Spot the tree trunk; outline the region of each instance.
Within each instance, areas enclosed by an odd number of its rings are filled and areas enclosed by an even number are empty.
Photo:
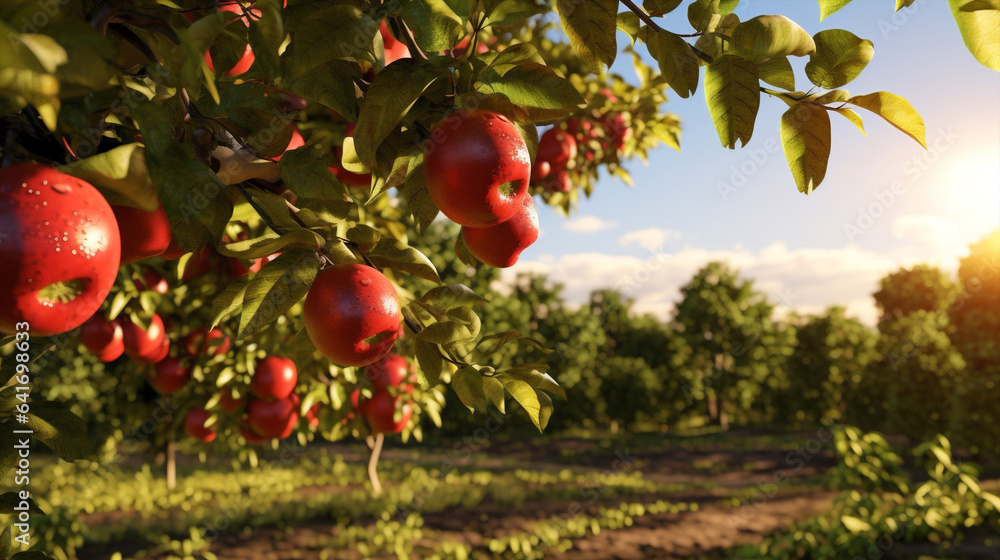
[[[369,478],[372,484],[374,496],[380,496],[382,489],[377,471],[377,466],[384,439],[384,435],[378,432],[374,437],[370,436],[366,438],[366,442],[372,451],[368,465],[368,472]]]
[[[729,424],[727,410],[728,406],[726,405],[728,404],[724,399],[721,403],[719,417],[719,421],[721,429],[725,432],[729,430]]]
[[[707,399],[708,407],[708,411],[710,419],[713,423],[718,419],[718,406],[716,394],[714,390],[706,388],[705,393]]]
[[[175,444],[172,440],[167,442],[165,452],[166,478],[166,482],[168,490],[174,490],[176,486],[176,467]]]

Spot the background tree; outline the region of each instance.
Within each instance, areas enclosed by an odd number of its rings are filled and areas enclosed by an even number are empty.
[[[699,270],[691,280],[681,288],[682,299],[677,306],[675,321],[679,332],[691,349],[691,362],[697,388],[705,393],[709,416],[727,429],[732,407],[749,408],[761,383],[768,374],[767,368],[757,360],[768,353],[769,334],[775,331],[771,320],[772,306],[764,295],[753,289],[752,281],[742,279],[724,263],[712,262]]]
[[[1000,453],[1000,414],[995,396],[1000,387],[1000,315],[997,311],[1000,307],[1000,230],[995,230],[970,247],[970,254],[961,260],[958,273],[961,292],[948,311],[953,327],[952,340],[965,359],[967,369],[955,393],[952,432],[960,443],[977,451],[994,455]]]
[[[846,316],[844,307],[829,307],[824,314],[807,317],[797,328],[795,347],[788,361],[788,409],[794,421],[812,425],[824,420],[853,423],[847,412],[848,401],[857,397],[856,388],[868,372],[868,368],[874,358],[875,334],[867,327],[855,319]]]

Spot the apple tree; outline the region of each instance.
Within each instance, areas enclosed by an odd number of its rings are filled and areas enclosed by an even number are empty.
[[[470,410],[502,409],[511,397],[540,430],[553,414],[553,396],[566,396],[549,371],[552,360],[513,361],[501,355],[510,344],[536,345],[518,330],[483,328],[484,282],[468,281],[490,265],[509,266],[537,237],[536,200],[569,211],[594,189],[602,170],[629,180],[624,161],[647,158],[662,144],[680,149],[680,119],[663,109],[669,90],[685,99],[702,89],[722,146],[732,149],[751,140],[761,101],[789,105],[781,120],[782,142],[795,186],[806,194],[818,188],[827,172],[833,112],[861,127],[863,108],[924,145],[924,122],[905,98],[886,92],[851,94],[844,90],[873,56],[873,42],[833,28],[811,36],[786,16],[764,14],[743,20],[734,13],[738,0],[593,1],[463,0],[362,1],[8,0],[0,8],[0,199],[0,320],[7,370],[16,345],[30,336],[34,350],[63,354],[79,340],[123,382],[101,395],[109,427],[123,435],[154,415],[160,394],[171,410],[148,429],[168,449],[183,431],[196,451],[239,450],[287,437],[300,441],[391,433],[421,437],[420,417],[437,420],[448,389]],[[689,287],[680,320],[692,349],[705,352],[704,366],[722,371],[718,393],[727,402],[743,397],[738,380],[764,374],[744,369],[730,336],[769,322],[770,306],[726,270],[707,268]],[[996,70],[995,2],[950,0],[960,30],[976,59]],[[440,214],[457,225],[446,247],[468,266],[446,282],[430,256],[416,247]],[[697,287],[718,277],[732,285],[726,300],[700,300]],[[60,364],[35,362],[35,380],[88,364],[69,358]],[[636,80],[607,73],[621,51],[632,57]],[[807,91],[798,91],[789,57],[806,58]],[[824,16],[849,2],[820,0]],[[15,397],[5,388],[0,408],[8,411]],[[642,50],[658,62],[655,68],[643,63]]]

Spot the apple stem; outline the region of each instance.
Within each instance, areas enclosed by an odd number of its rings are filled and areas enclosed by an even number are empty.
[[[384,439],[383,433],[378,433],[373,436],[367,436],[366,441],[371,449],[371,454],[368,465],[368,472],[369,478],[372,484],[374,496],[379,496],[382,492],[382,487],[380,483],[377,471],[377,465],[382,448]]]

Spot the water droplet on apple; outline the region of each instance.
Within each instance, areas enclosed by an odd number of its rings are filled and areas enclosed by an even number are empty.
[[[51,189],[56,192],[62,194],[66,194],[72,192],[72,187],[67,184],[53,184]]]

